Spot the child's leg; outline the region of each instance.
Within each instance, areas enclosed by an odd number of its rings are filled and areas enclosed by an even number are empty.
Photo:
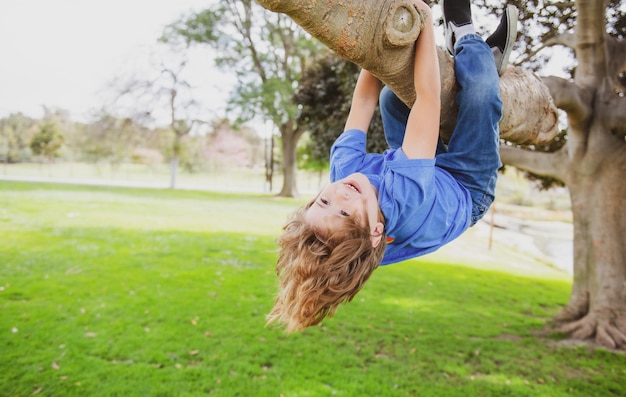
[[[482,217],[493,201],[497,172],[501,165],[499,154],[499,132],[498,123],[502,114],[502,102],[499,96],[499,77],[490,48],[480,37],[472,33],[462,37],[456,41],[455,69],[456,79],[460,87],[457,97],[459,110],[456,127],[448,144],[448,152],[439,154],[436,158],[436,164],[447,170],[470,191],[474,205],[472,217],[472,225]]]
[[[449,171],[462,184],[469,190],[473,201],[472,224],[476,223],[485,213],[493,201],[498,169],[502,166],[499,154],[499,123],[502,113],[502,102],[499,95],[499,71],[506,69],[507,58],[498,59],[497,68],[491,48],[495,46],[503,49],[502,53],[508,55],[516,33],[516,16],[512,17],[513,10],[505,12],[502,22],[494,34],[489,37],[489,45],[471,31],[471,13],[469,0],[442,0],[448,49],[452,45],[454,50],[456,79],[460,87],[456,97],[459,110],[456,127],[448,144],[448,152],[439,154],[436,159],[437,165]]]

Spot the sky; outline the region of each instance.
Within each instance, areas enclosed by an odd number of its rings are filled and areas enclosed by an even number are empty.
[[[2,0],[0,4],[0,117],[19,112],[35,118],[43,117],[43,106],[67,110],[74,121],[89,121],[90,116],[106,102],[106,91],[114,79],[135,74],[149,65],[152,53],[157,46],[156,42],[164,27],[186,13],[205,9],[212,0]],[[207,119],[224,115],[225,103],[234,84],[234,77],[214,69],[209,48],[205,46],[192,51],[191,61],[186,69],[186,80],[196,87],[196,98],[207,112]],[[438,44],[443,45],[442,33]]]
[[[103,105],[105,88],[117,77],[130,74],[136,69],[146,67],[157,41],[165,26],[192,10],[201,10],[207,7],[208,0],[109,0],[105,1],[85,0],[9,0],[0,2],[0,117],[19,112],[32,117],[43,117],[43,106],[68,110],[73,120],[88,121],[89,115]],[[187,81],[197,88],[200,102],[216,114],[223,108],[234,80],[211,68],[212,62],[208,46],[194,51],[189,64]]]

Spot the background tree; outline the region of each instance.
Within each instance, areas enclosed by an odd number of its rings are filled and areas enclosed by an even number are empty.
[[[253,0],[220,0],[213,6],[203,11],[183,18],[169,27],[163,36],[167,39],[186,38],[189,42],[209,45],[217,51],[216,65],[236,73],[238,84],[231,97],[229,111],[236,111],[238,121],[248,121],[257,118],[270,119],[280,132],[282,157],[283,184],[279,196],[297,196],[296,173],[296,149],[298,141],[304,131],[295,118],[297,107],[292,100],[293,92],[307,63],[313,62],[320,49],[318,42],[312,39],[289,18],[284,15],[269,12],[260,7]]]
[[[232,124],[228,119],[221,119],[213,122],[210,133],[203,137],[206,143],[205,145],[204,154],[212,171],[228,171],[224,168],[236,169],[262,167],[263,163],[263,147],[262,138],[252,129]]]
[[[6,164],[11,163],[15,163],[29,160],[32,155],[30,145],[34,135],[39,131],[38,121],[19,113],[14,113],[0,120],[0,158]]]
[[[56,124],[47,122],[40,126],[40,129],[38,133],[34,135],[30,144],[30,148],[35,155],[43,157],[50,163],[60,156],[60,150],[64,142],[64,137],[62,133],[58,131]]]
[[[171,136],[171,142],[167,154],[170,164],[170,188],[175,189],[180,159],[183,154],[183,139],[189,135],[200,125],[205,124],[211,111],[201,109],[195,97],[194,87],[186,80],[187,52],[187,44],[180,41],[171,40],[160,48],[161,52],[155,52],[153,64],[159,65],[158,69],[143,72],[140,77],[132,76],[113,83],[113,90],[117,91],[115,98],[107,111],[113,114],[119,115],[124,119],[132,119],[135,123],[143,125],[155,125],[165,121],[169,127],[168,132]]]
[[[501,138],[507,140],[501,151],[504,162],[539,175],[561,181],[569,188],[574,218],[574,281],[570,302],[555,318],[560,325],[559,329],[578,339],[594,338],[598,343],[610,347],[626,348],[626,215],[620,205],[626,191],[623,176],[626,170],[626,103],[624,99],[626,60],[623,38],[624,30],[624,7],[622,2],[603,0],[584,0],[550,3],[535,0],[528,2],[517,2],[527,33],[521,33],[521,45],[532,70],[538,70],[543,63],[541,59],[535,61],[543,46],[564,45],[572,49],[577,62],[573,79],[546,77],[541,80],[531,78],[529,73],[519,67],[510,67],[502,77],[500,87],[505,107],[501,128]],[[382,80],[398,91],[403,91],[402,75],[406,79],[412,72],[411,63],[406,60],[405,51],[388,45],[394,33],[385,29],[390,26],[399,26],[400,35],[413,29],[401,24],[419,25],[420,21],[403,2],[327,1],[322,9],[300,0],[258,0],[273,11],[287,13],[316,37],[338,53],[368,69],[374,69]],[[439,53],[442,72],[442,98],[455,91],[448,83],[454,76],[449,64],[451,60]],[[447,111],[449,99],[442,99],[443,105],[441,133],[445,136],[447,125],[453,125],[454,114]],[[567,134],[557,129],[554,103],[567,114]],[[330,15],[336,19],[320,27],[318,22]],[[543,42],[531,37],[537,30]],[[541,118],[550,117],[548,124],[542,124]],[[544,87],[552,100],[545,100]],[[372,51],[383,55],[367,57]],[[378,20],[370,14],[386,16]],[[530,28],[536,20],[539,28]],[[380,12],[388,8],[395,12]]]
[[[307,156],[307,160],[315,170],[315,165],[328,164],[330,149],[333,142],[342,132],[347,118],[354,89],[360,69],[357,65],[331,53],[319,61],[308,66],[300,81],[299,87],[294,96],[294,102],[300,104],[300,110],[297,116],[298,123],[305,127],[310,137],[303,149]],[[372,119],[368,132],[367,151],[382,153],[387,147],[378,109]]]
[[[80,147],[80,155],[81,159],[90,163],[97,165],[104,162],[109,163],[114,173],[121,164],[131,159],[133,151],[141,145],[144,137],[141,135],[142,127],[129,118],[118,118],[104,110],[102,110],[93,121],[83,127],[82,136],[76,145]]]

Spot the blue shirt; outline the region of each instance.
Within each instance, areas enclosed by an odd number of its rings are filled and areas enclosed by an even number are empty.
[[[358,130],[347,130],[335,142],[331,150],[330,165],[330,178],[332,182],[342,179],[355,172],[364,174],[378,191],[379,206],[385,217],[385,234],[394,240],[388,244],[381,264],[385,265],[402,261],[432,252],[461,235],[470,225],[472,204],[469,192],[447,171],[435,165],[435,159],[408,159],[401,149],[387,150],[382,154],[366,153],[366,134]]]

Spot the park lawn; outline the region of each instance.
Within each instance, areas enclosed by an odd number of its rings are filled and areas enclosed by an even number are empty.
[[[266,328],[264,318],[271,307],[277,284],[273,268],[277,253],[274,241],[287,214],[302,202],[262,195],[236,195],[189,191],[97,187],[0,181],[0,396],[338,396],[626,396],[626,355],[588,346],[563,343],[560,335],[539,336],[544,324],[569,298],[570,283],[566,279],[530,277],[499,271],[480,269],[468,251],[466,263],[439,263],[428,257],[378,269],[357,297],[321,325],[290,336],[275,327]]]

